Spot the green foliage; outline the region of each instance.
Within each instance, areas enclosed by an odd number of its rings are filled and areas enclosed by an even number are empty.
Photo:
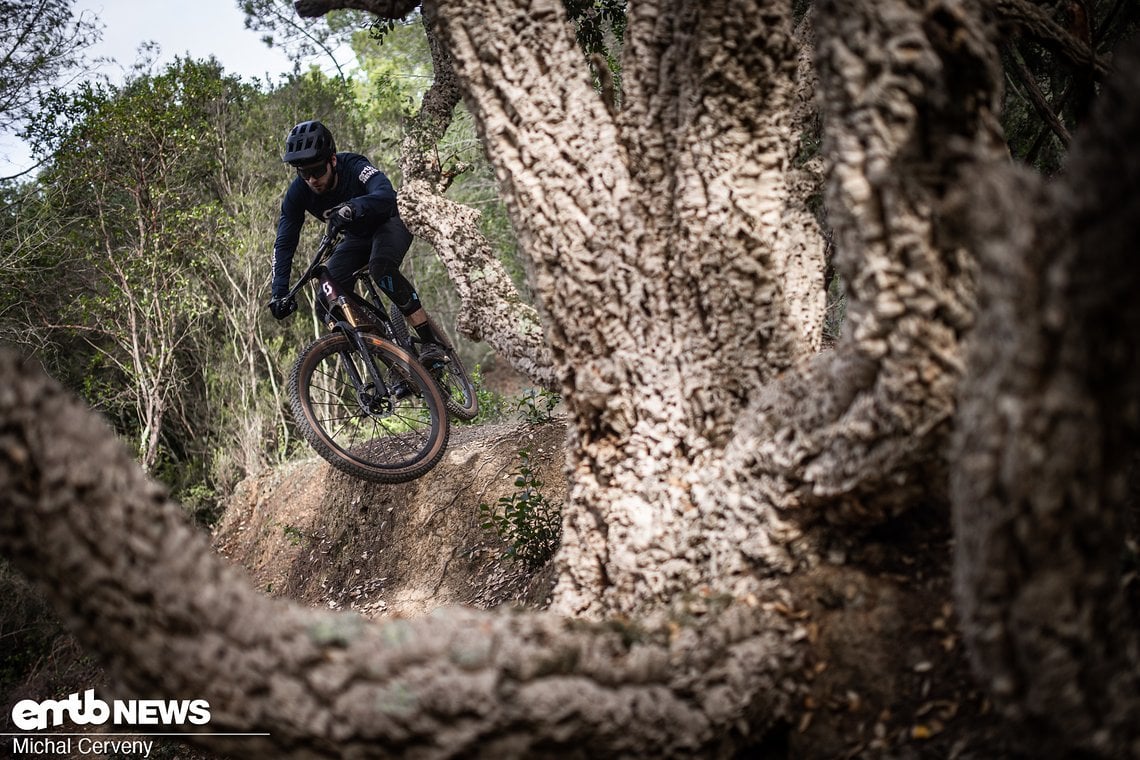
[[[267,318],[264,306],[273,226],[290,173],[280,162],[282,139],[294,122],[317,115],[339,126],[337,136],[363,134],[364,115],[350,86],[314,72],[294,77],[267,91],[224,74],[215,62],[178,61],[157,74],[139,75],[119,88],[91,82],[52,95],[33,135],[41,150],[58,153],[34,181],[6,191],[9,204],[0,215],[0,224],[10,231],[0,249],[0,295],[12,294],[11,306],[0,313],[0,337],[32,347],[52,372],[103,411],[123,438],[138,447],[141,461],[187,501],[199,520],[209,522],[217,505],[209,494],[226,492],[240,479],[296,451],[282,380],[296,351],[313,333],[304,318],[281,324]],[[60,271],[67,271],[67,288],[58,287]]]
[[[610,106],[620,102],[622,74],[619,61],[627,24],[627,0],[563,0],[564,7],[575,29],[577,43],[589,61],[593,72],[595,85],[610,101]]]
[[[530,388],[523,392],[515,407],[520,420],[533,424],[544,424],[553,421],[553,412],[561,400],[561,396],[557,393],[544,388]]]
[[[502,419],[506,413],[507,401],[504,396],[486,387],[485,382],[480,365],[475,365],[470,374],[471,381],[475,387],[479,410],[478,414],[474,419],[467,421],[456,419],[451,420],[453,425],[476,426]]]
[[[561,505],[550,501],[541,491],[544,485],[530,463],[530,451],[524,448],[518,452],[520,463],[515,472],[514,486],[516,490],[513,494],[499,498],[495,505],[480,503],[481,527],[494,533],[508,545],[504,558],[523,563],[530,570],[538,569],[552,557],[559,547],[561,536]]]
[[[355,31],[351,38],[351,46],[357,57],[358,69],[353,79],[355,98],[362,105],[365,121],[370,127],[363,141],[355,149],[366,154],[398,183],[397,165],[404,124],[416,111],[433,77],[430,54],[418,11],[403,21],[389,21],[383,27],[384,33],[378,36],[376,24]]]
[[[586,54],[598,53],[608,57],[622,44],[627,23],[627,0],[563,0],[564,7],[575,27],[578,44]]]
[[[91,17],[86,15],[76,16],[73,11],[74,0],[40,0],[34,3],[18,0],[0,0],[0,58],[4,66],[0,81],[0,132],[18,131],[18,127],[34,122],[38,116],[37,97],[42,93],[51,91],[58,80],[67,72],[79,68],[83,62],[85,49],[100,39],[101,31]]]
[[[503,395],[490,389],[486,385],[481,366],[476,365],[471,375],[471,379],[475,386],[479,407],[479,414],[475,421],[476,424],[500,419],[504,416],[507,403]]]
[[[452,200],[480,210],[479,228],[494,250],[520,292],[527,296],[525,269],[519,252],[515,235],[505,207],[499,195],[498,182],[484,152],[471,115],[463,105],[457,108],[447,132],[439,147],[439,153],[444,165],[462,164],[468,167],[452,184],[449,193]]]
[[[215,62],[178,61],[159,75],[138,77],[119,87],[84,82],[74,92],[57,92],[34,132],[37,143],[55,154],[38,181],[50,190],[45,209],[57,219],[56,233],[45,240],[39,255],[68,267],[70,299],[55,299],[43,320],[80,333],[108,375],[85,385],[89,394],[107,388],[110,392],[92,400],[119,420],[127,420],[143,466],[151,468],[158,462],[169,416],[189,417],[183,398],[194,381],[192,355],[211,306],[199,283],[218,230],[226,225],[214,186],[203,179],[216,175],[222,103],[234,103],[253,94],[233,78],[225,77]],[[65,361],[87,358],[60,354]]]
[[[205,527],[211,527],[220,519],[222,512],[222,501],[217,493],[210,487],[202,482],[198,482],[175,494],[175,499],[195,524]]]
[[[290,544],[294,546],[301,546],[306,545],[308,540],[302,529],[292,525],[282,525],[283,535]]]

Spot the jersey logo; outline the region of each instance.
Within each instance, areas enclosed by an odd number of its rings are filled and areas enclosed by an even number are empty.
[[[366,184],[368,180],[380,172],[375,166],[368,166],[363,169],[359,175],[359,179],[362,184]]]

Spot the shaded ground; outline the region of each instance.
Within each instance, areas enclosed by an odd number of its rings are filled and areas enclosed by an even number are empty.
[[[253,584],[269,594],[291,597],[315,606],[355,610],[368,617],[420,615],[442,605],[465,604],[485,608],[514,603],[541,609],[546,604],[553,579],[549,566],[535,574],[503,559],[504,543],[480,526],[479,505],[513,493],[519,450],[526,449],[551,501],[564,499],[564,426],[519,424],[456,427],[447,453],[436,469],[418,481],[393,486],[364,483],[341,474],[316,457],[293,463],[240,484],[214,534],[217,550],[248,570]],[[824,563],[789,580],[789,605],[779,611],[802,622],[813,653],[802,712],[779,733],[740,758],[1012,758],[1041,756],[1018,751],[971,678],[957,633],[951,600],[949,516],[943,507],[912,511],[869,532],[844,532]],[[16,699],[57,697],[101,685],[101,674],[59,630],[40,639],[51,642],[21,680],[9,669],[2,720]],[[12,598],[24,599],[23,626],[55,625],[30,591],[9,577]],[[150,757],[198,759],[210,757],[172,742]]]
[[[811,688],[797,726],[790,727],[790,758],[866,758],[991,760],[997,758],[1041,758],[1040,754],[1019,749],[972,676],[957,629],[951,587],[952,539],[947,508],[931,507],[911,511],[869,531],[852,531],[829,553],[829,561],[792,582],[803,609],[795,612],[806,620],[813,653],[810,669]]]

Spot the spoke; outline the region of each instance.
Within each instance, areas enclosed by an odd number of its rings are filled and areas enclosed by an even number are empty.
[[[377,466],[396,465],[415,456],[430,444],[432,425],[430,411],[416,395],[396,402],[389,414],[375,415],[362,408],[355,388],[349,377],[346,365],[350,360],[342,353],[327,355],[313,371],[309,385],[309,406],[335,447],[356,460]],[[404,362],[394,361],[392,357],[374,354],[374,358],[392,384],[405,382],[414,387],[413,372]],[[363,361],[351,360],[358,375],[364,379],[370,374]]]

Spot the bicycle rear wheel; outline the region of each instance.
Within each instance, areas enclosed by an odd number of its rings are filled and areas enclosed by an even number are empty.
[[[440,343],[447,360],[438,366],[427,368],[439,387],[449,413],[456,418],[466,421],[474,419],[479,413],[477,390],[458,353],[448,336],[430,316],[429,322],[435,334],[444,342]],[[392,331],[398,342],[407,345],[411,344],[408,327],[405,317],[394,304],[389,311]]]
[[[330,333],[311,344],[296,361],[289,383],[294,417],[302,434],[319,455],[343,472],[375,482],[394,483],[415,479],[434,467],[442,457],[450,432],[443,399],[433,379],[413,357],[396,345],[369,334],[362,338],[386,388],[376,388],[366,364],[351,339],[340,333]]]

